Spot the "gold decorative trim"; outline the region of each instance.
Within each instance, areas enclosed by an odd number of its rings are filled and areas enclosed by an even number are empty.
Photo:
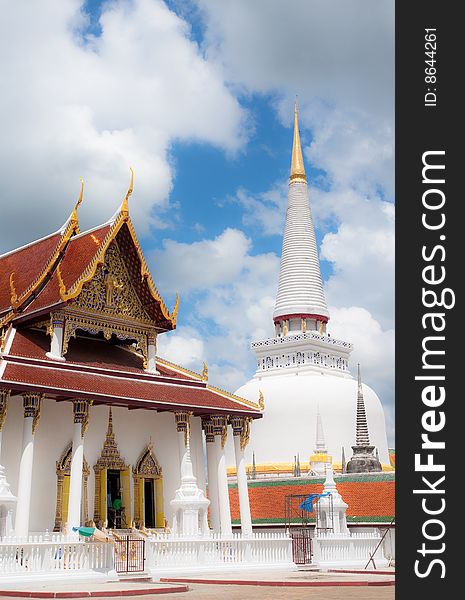
[[[6,420],[8,409],[8,400],[12,391],[8,389],[0,389],[0,433],[3,427]]]
[[[260,401],[257,403],[233,394],[215,386],[208,384],[207,387],[208,390],[213,391],[219,393],[224,396],[237,402],[253,408],[261,411],[263,409],[261,406]]]
[[[133,327],[120,323],[107,321],[108,317],[104,315],[100,318],[96,318],[66,314],[63,336],[63,340],[62,355],[65,356],[68,351],[69,343],[71,337],[76,338],[77,329],[81,329],[95,335],[101,332],[108,341],[114,333],[120,340],[129,339],[134,339],[137,344],[137,349],[141,351],[144,360],[143,365],[147,369],[148,354],[147,341],[147,331],[142,328]]]
[[[17,308],[18,302],[18,298],[14,282],[14,273],[13,271],[10,275],[9,281],[10,289],[10,298],[11,306],[15,309]]]
[[[206,362],[204,361],[203,365],[203,369],[202,378],[204,381],[208,381],[208,366]]]
[[[32,434],[34,435],[38,426],[40,420],[41,412],[41,405],[43,397],[43,394],[31,393],[22,394],[23,398],[24,418],[33,417],[32,428]]]
[[[56,508],[54,528],[53,532],[59,532],[63,530],[65,525],[63,522],[63,512],[64,506],[63,500],[64,476],[70,476],[71,470],[72,443],[69,443],[56,463],[57,486],[56,501]],[[84,455],[83,462],[83,506],[84,510],[83,519],[85,524],[89,520],[88,509],[88,480],[90,473],[90,468]]]
[[[261,411],[263,411],[265,407],[265,403],[263,391],[259,390],[259,401],[258,405]]]
[[[141,277],[147,281],[148,287],[153,299],[157,301],[164,317],[167,320],[172,324],[173,328],[176,326],[176,319],[179,302],[179,298],[177,296],[177,302],[172,314],[170,314],[164,302],[153,281],[129,215],[128,206],[128,201],[129,197],[132,193],[133,177],[133,172],[132,174],[130,187],[122,204],[119,213],[90,263],[76,281],[72,285],[62,296],[63,301],[68,301],[77,297],[80,293],[84,284],[91,280],[94,276],[99,265],[103,263],[104,256],[109,246],[123,225],[126,224],[137,252],[141,265]]]
[[[156,360],[158,365],[159,364],[168,368],[174,368],[172,369],[192,376],[199,380],[202,380],[202,375],[198,373],[176,364],[169,361],[161,358],[157,356]]]

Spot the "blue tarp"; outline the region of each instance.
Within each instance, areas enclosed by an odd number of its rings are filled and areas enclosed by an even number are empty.
[[[318,498],[318,499],[322,497],[329,496],[331,492],[325,492],[327,493],[319,494],[311,494],[299,505],[299,509],[304,510],[308,512],[313,512],[313,501]]]

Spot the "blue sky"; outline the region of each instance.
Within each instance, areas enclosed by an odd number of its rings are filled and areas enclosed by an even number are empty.
[[[233,391],[253,375],[255,363],[249,342],[272,333],[272,313],[278,275],[292,138],[291,126],[295,94],[299,97],[301,134],[333,335],[351,340],[355,346],[352,365],[362,362],[365,380],[376,389],[385,405],[391,439],[393,431],[394,331],[393,91],[394,63],[393,1],[293,0],[223,0],[116,0],[104,3],[94,0],[47,0],[27,6],[1,0],[5,23],[0,49],[8,58],[0,85],[2,136],[0,143],[1,207],[8,228],[1,233],[0,252],[49,233],[65,221],[77,197],[81,175],[85,181],[85,200],[79,212],[83,228],[106,221],[116,210],[128,186],[130,165],[135,169],[135,187],[130,210],[155,280],[168,305],[173,306],[176,290],[182,294],[178,332],[160,337],[160,354],[197,370],[207,360],[212,382]]]

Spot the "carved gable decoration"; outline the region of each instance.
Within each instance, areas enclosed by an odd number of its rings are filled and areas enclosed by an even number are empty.
[[[59,459],[56,463],[56,471],[57,475],[70,475],[71,471],[72,445],[71,441],[66,447]],[[90,470],[89,466],[85,457],[83,459],[83,476],[90,476]]]
[[[129,467],[121,456],[118,448],[113,429],[112,411],[110,406],[109,411],[107,431],[101,454],[97,462],[94,466],[95,473],[100,473],[103,469],[127,470]]]
[[[104,315],[141,322],[151,325],[152,321],[143,307],[134,287],[123,257],[117,242],[113,240],[110,244],[105,254],[104,263],[96,272],[93,278],[83,286],[81,292],[75,301],[74,306],[99,315]]]
[[[158,477],[162,474],[162,470],[153,452],[151,443],[142,454],[136,464],[133,470],[134,476],[147,477]]]

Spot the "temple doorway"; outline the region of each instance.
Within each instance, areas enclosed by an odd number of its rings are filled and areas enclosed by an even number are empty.
[[[95,475],[94,520],[98,527],[105,526],[118,529],[130,527],[131,519],[130,474],[130,470],[124,459],[120,456],[113,430],[112,412],[110,407],[109,412],[107,432],[101,454],[97,462],[94,466]]]
[[[163,488],[163,481],[161,468],[153,452],[153,448],[150,443],[140,457],[133,470],[134,496],[134,519],[136,527],[157,528],[164,528]]]
[[[153,528],[156,526],[155,521],[155,508],[154,485],[154,479],[144,479],[144,516],[145,526],[148,528]]]

